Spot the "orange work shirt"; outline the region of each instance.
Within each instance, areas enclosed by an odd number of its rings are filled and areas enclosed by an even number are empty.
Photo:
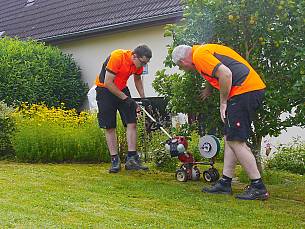
[[[219,66],[223,64],[231,70],[232,74],[232,86],[230,91],[229,98],[233,96],[241,94],[252,91],[264,89],[266,86],[259,75],[255,71],[246,60],[233,50],[228,47],[216,44],[207,44],[203,45],[195,45],[192,47],[193,63],[198,72],[215,88],[220,89],[218,78],[215,77],[215,74]]]
[[[137,75],[141,75],[143,72],[144,67],[136,68],[136,67],[132,60],[132,51],[130,50],[116,49],[118,50],[114,50],[104,63],[103,66],[101,73],[97,76],[96,81],[96,85],[99,87],[105,87],[104,83],[106,71],[107,71],[115,75],[114,82],[114,83],[118,88],[118,89],[122,91],[127,85],[127,82],[130,76],[134,74]]]

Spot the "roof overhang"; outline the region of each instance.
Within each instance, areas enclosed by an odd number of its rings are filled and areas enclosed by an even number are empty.
[[[90,29],[82,30],[74,32],[61,34],[53,36],[39,38],[38,40],[49,43],[60,43],[65,42],[71,40],[82,39],[80,38],[88,37],[97,36],[101,34],[109,34],[118,32],[123,31],[129,31],[139,27],[147,27],[165,24],[175,23],[181,20],[183,15],[183,11],[179,11],[174,13],[160,16],[160,15],[153,17],[143,18],[136,20],[128,21],[120,23]]]

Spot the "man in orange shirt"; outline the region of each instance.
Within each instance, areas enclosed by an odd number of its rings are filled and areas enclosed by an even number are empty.
[[[220,91],[220,114],[221,118],[224,123],[225,134],[224,138],[225,142],[223,177],[214,185],[210,188],[205,188],[201,191],[209,193],[226,194],[232,194],[231,182],[234,175],[234,171],[237,161],[243,166],[251,180],[251,184],[247,188],[244,193],[235,196],[236,198],[248,200],[260,199],[263,200],[268,199],[269,195],[263,182],[261,176],[257,167],[255,158],[246,142],[249,137],[251,129],[251,123],[258,108],[261,105],[264,93],[265,85],[259,76],[246,60],[233,50],[225,46],[214,44],[207,44],[203,45],[195,45],[192,47],[185,45],[178,46],[173,50],[172,57],[174,63],[179,66],[181,70],[190,71],[197,70],[208,83]],[[203,100],[211,94],[209,85],[200,93]]]
[[[100,128],[104,128],[105,130],[106,139],[111,157],[111,167],[109,170],[110,173],[116,173],[120,171],[121,167],[117,149],[116,122],[116,115],[118,110],[122,120],[127,129],[128,156],[126,157],[125,170],[147,170],[148,168],[142,165],[138,154],[136,150],[136,141],[137,137],[136,126],[136,111],[137,105],[131,97],[130,92],[127,86],[127,81],[131,75],[134,75],[134,82],[137,90],[141,98],[145,97],[141,76],[144,67],[149,61],[153,54],[147,45],[140,45],[132,51],[120,49],[114,50],[106,60],[103,65],[100,73],[96,80],[96,97],[99,111],[98,118]]]

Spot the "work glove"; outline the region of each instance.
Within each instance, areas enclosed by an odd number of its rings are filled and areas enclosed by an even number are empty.
[[[142,106],[147,107],[151,105],[151,103],[148,99],[144,98],[141,98],[140,103],[141,101]]]

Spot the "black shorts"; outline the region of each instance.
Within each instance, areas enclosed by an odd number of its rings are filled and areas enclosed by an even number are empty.
[[[264,94],[264,90],[258,90],[256,91],[248,92],[243,94],[237,95],[228,100],[227,105],[226,115],[224,129],[224,133],[228,141],[247,141],[250,135],[251,129],[251,124],[256,114],[257,109],[261,106]]]
[[[97,116],[100,128],[108,129],[112,128],[116,128],[116,123],[117,111],[119,111],[122,120],[124,125],[125,126],[130,123],[136,123],[136,105],[135,105],[131,107],[109,91],[107,88],[100,87],[96,87],[96,96],[98,108],[99,111]],[[131,97],[129,89],[127,87],[122,90],[127,96]]]

